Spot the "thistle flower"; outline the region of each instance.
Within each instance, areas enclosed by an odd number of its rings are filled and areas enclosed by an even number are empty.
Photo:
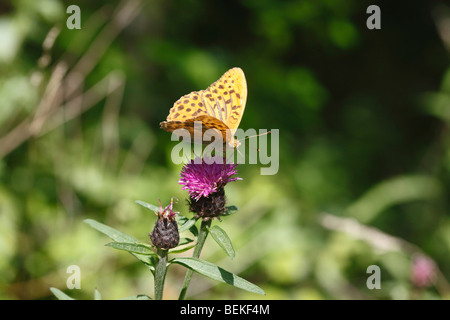
[[[179,242],[179,237],[178,226],[174,216],[179,212],[173,212],[173,197],[170,204],[163,209],[160,199],[159,201],[160,205],[159,212],[157,212],[158,218],[155,224],[153,231],[150,235],[150,239],[155,246],[161,249],[166,250],[177,246]]]
[[[222,163],[222,164],[197,158],[184,166],[181,172],[181,178],[178,182],[183,186],[183,190],[188,190],[191,198],[197,200],[198,200],[202,197],[207,197],[211,194],[216,192],[224,187],[229,182],[230,182],[242,179],[237,177],[232,178],[231,176],[237,174],[237,164],[232,164]],[[213,162],[210,164],[207,162]]]
[[[183,166],[180,176],[179,184],[183,185],[183,190],[188,190],[190,197],[190,210],[196,213],[196,218],[201,217],[205,220],[220,216],[226,211],[225,204],[226,202],[224,188],[227,183],[241,179],[240,177],[231,177],[237,174],[237,164],[218,163],[210,161],[210,159],[201,159],[198,158]]]

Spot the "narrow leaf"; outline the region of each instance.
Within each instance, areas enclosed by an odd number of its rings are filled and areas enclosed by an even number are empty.
[[[196,219],[192,218],[187,220],[182,224],[179,225],[179,233],[189,230],[195,223],[196,221]]]
[[[169,253],[174,254],[182,253],[191,249],[195,247],[198,244],[193,244],[193,245],[178,249],[173,249],[169,250]]]
[[[158,260],[154,258],[157,256],[153,255],[145,255],[134,253],[130,253],[143,263],[153,272],[157,261]]]
[[[189,220],[190,219],[180,214],[177,214],[175,217],[178,225],[181,226]]]
[[[91,219],[87,219],[83,221],[88,224],[95,229],[103,233],[109,237],[113,240],[117,242],[136,243],[139,241],[135,238],[108,226]],[[145,264],[151,269],[154,268],[152,258],[151,260],[149,255],[144,255],[136,253],[130,253],[134,256],[139,260]]]
[[[122,242],[135,243],[139,241],[133,237],[115,229],[92,219],[87,219],[83,221],[93,228],[101,232],[109,237],[113,240],[118,242]]]
[[[112,242],[105,245],[119,250],[129,251],[128,252],[136,253],[144,255],[156,255],[156,254],[151,248],[151,247],[145,244],[139,243],[116,242]]]
[[[60,290],[56,288],[52,287],[50,289],[53,294],[59,299],[57,300],[75,300],[75,299],[69,296]]]
[[[235,252],[230,239],[229,238],[227,234],[223,229],[218,226],[214,226],[209,229],[210,234],[213,238],[225,252],[226,254],[232,258],[236,257],[235,256]]]
[[[196,226],[195,227],[195,222],[198,221],[194,218],[188,219],[188,218],[182,215],[178,214],[176,217],[177,223],[179,227],[179,231],[180,233],[185,231],[188,230],[195,236],[199,235],[198,234],[198,230]]]
[[[100,293],[96,287],[94,294],[94,300],[102,300],[102,297]]]
[[[196,224],[192,225],[189,229],[190,232],[196,237],[198,236],[199,232],[197,226],[194,225]]]
[[[179,246],[185,245],[190,243],[194,241],[195,240],[193,240],[189,238],[181,238],[178,245]]]
[[[138,295],[127,297],[120,299],[118,300],[150,300],[152,299],[149,296],[145,295],[140,294],[142,295]]]
[[[169,250],[169,253],[181,253],[187,251],[196,246],[196,244],[182,248],[179,247],[193,242],[194,240],[187,238],[181,238],[177,247],[174,249]]]
[[[237,210],[238,212],[238,207],[236,206],[229,206],[225,208],[227,209],[226,210],[224,214],[222,215],[230,215],[236,212]]]
[[[261,288],[242,278],[219,267],[209,262],[197,258],[187,257],[182,258],[175,258],[170,261],[170,263],[175,263],[180,264],[194,271],[212,279],[220,281],[234,286],[241,289],[254,293],[265,295],[265,292]]]
[[[154,212],[159,212],[160,208],[151,204],[148,203],[140,200],[137,200],[134,202]]]

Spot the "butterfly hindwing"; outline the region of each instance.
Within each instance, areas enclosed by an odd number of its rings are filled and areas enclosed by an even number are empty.
[[[211,116],[207,115],[204,115],[184,121],[166,121],[161,123],[161,127],[165,130],[169,132],[173,132],[177,129],[184,129],[188,130],[192,138],[199,138],[204,140],[198,141],[194,140],[194,142],[203,143],[209,143],[211,140],[211,136],[221,135],[223,140],[227,142],[231,140],[231,133],[228,127],[221,121]],[[199,127],[201,128],[202,132],[196,132]],[[198,127],[196,126],[196,122],[201,125]]]

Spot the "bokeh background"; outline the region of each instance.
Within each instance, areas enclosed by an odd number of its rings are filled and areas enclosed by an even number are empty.
[[[450,148],[450,8],[441,1],[406,1],[309,0],[287,1],[263,0],[219,1],[130,0],[114,1],[13,0],[0,2],[0,299],[55,299],[48,288],[55,287],[78,299],[92,299],[96,287],[105,299],[116,299],[138,294],[154,295],[151,273],[130,254],[103,246],[110,240],[82,222],[87,218],[95,219],[147,242],[157,216],[134,203],[135,199],[157,204],[159,197],[166,205],[174,195],[179,199],[175,209],[190,218],[185,201],[187,194],[177,183],[181,166],[172,164],[170,134],[158,128],[174,102],[185,93],[205,88],[233,66],[243,68],[248,82],[248,102],[240,128],[280,129],[280,171],[274,176],[260,176],[260,165],[239,165],[239,175],[244,179],[227,185],[228,204],[240,207],[238,213],[224,219],[220,226],[227,231],[237,252],[233,261],[209,238],[201,257],[262,286],[267,295],[263,297],[194,275],[187,297],[195,299],[448,299],[450,270]],[[164,298],[177,299],[185,269],[174,266],[169,269]],[[68,30],[66,8],[73,3],[81,8],[81,30]],[[381,8],[381,30],[368,30],[366,8],[373,3]],[[67,267],[74,264],[81,268],[81,289],[66,289]],[[366,284],[371,264],[381,269],[381,289],[369,290]]]

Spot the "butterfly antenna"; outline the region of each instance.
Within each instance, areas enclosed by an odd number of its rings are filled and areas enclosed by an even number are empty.
[[[271,133],[271,131],[267,131],[267,132],[260,134],[255,135],[246,137],[240,140],[237,141],[242,141],[250,138],[266,135]],[[245,141],[245,144],[250,147],[247,141]],[[260,150],[261,149],[257,148],[257,151],[260,152]]]
[[[237,147],[236,149],[241,156],[244,157],[243,155]]]

